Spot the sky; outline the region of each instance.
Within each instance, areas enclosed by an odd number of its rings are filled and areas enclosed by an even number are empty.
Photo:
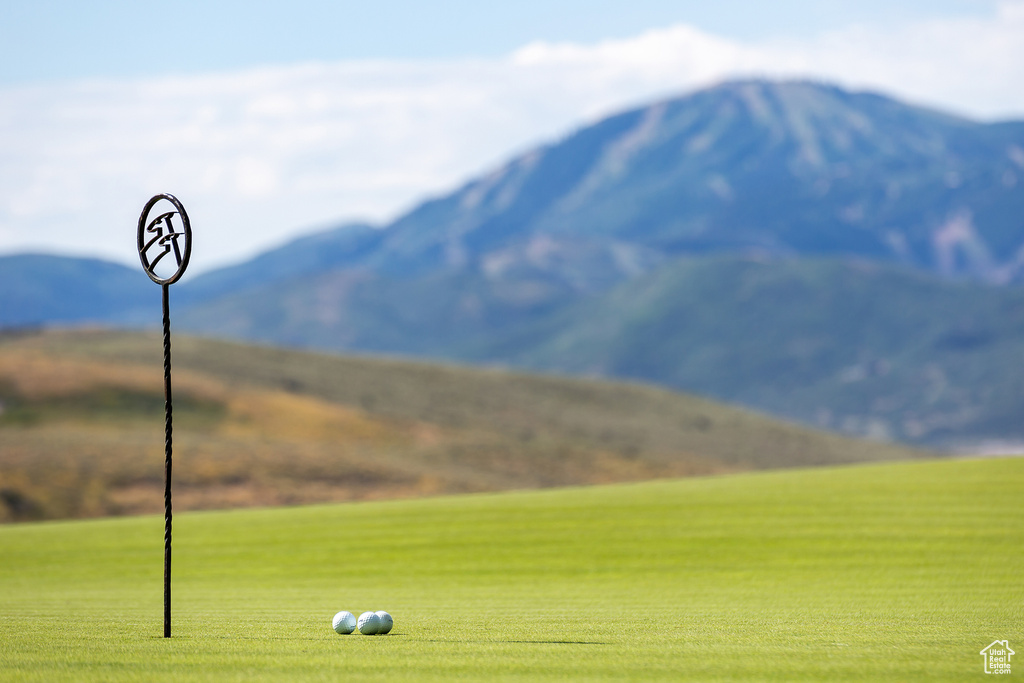
[[[465,0],[425,3],[397,0],[354,3],[319,0],[184,1],[158,6],[133,1],[5,0],[0,6],[0,254],[39,252],[96,257],[138,266],[134,227],[148,197],[165,191],[177,195],[190,215],[195,244],[189,275],[240,261],[295,237],[357,219],[383,224],[427,198],[442,194],[530,149],[615,112],[737,78],[809,78],[856,90],[866,89],[983,121],[1024,118],[1024,0],[840,0],[753,2],[522,0],[502,6]]]

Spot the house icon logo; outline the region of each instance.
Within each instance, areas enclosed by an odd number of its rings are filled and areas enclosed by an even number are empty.
[[[985,668],[984,670],[986,674],[1011,674],[1011,668],[1010,657],[1016,653],[1010,649],[1007,640],[996,640],[979,652],[985,659]]]

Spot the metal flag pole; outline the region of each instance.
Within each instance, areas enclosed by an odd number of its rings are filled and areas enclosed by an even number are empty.
[[[171,482],[172,466],[172,399],[171,376],[170,333],[169,302],[169,284],[162,284],[164,375],[165,401],[165,491],[164,495],[165,511],[164,554],[164,637],[168,639],[171,635],[171,548],[172,526]]]
[[[164,638],[171,638],[171,553],[172,519],[171,489],[172,473],[172,408],[169,286],[179,279],[187,267],[191,252],[192,235],[188,216],[180,202],[170,193],[153,196],[146,205],[139,219],[137,235],[138,250],[144,270],[151,279],[162,287],[162,309],[165,401],[165,490],[164,573]],[[176,215],[181,224],[180,232],[174,224]],[[171,259],[163,260],[166,255],[171,255]],[[156,212],[156,218],[149,219]]]

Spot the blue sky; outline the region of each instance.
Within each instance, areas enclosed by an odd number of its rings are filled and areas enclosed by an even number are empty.
[[[741,40],[804,39],[853,26],[893,27],[927,19],[992,16],[997,3],[989,0],[943,0],[900,2],[881,0],[775,0],[767,3],[744,0],[689,1],[643,0],[604,2],[597,0],[482,2],[478,0],[339,2],[324,0],[178,1],[158,10],[155,5],[131,0],[98,0],[87,2],[63,0],[5,0],[0,15],[0,85],[93,77],[131,77],[237,69],[260,65],[356,59],[443,59],[500,56],[533,41],[590,43],[609,38],[624,38],[652,28],[684,23],[716,35]]]
[[[618,110],[681,94],[731,78],[813,78],[853,89],[867,89],[978,119],[1024,118],[1024,0],[943,0],[904,2],[869,0],[668,2],[659,0],[486,3],[461,0],[429,3],[389,0],[355,4],[312,0],[146,3],[107,0],[89,2],[5,0],[0,6],[0,217],[0,254],[31,251],[94,256],[135,264],[134,221],[148,197],[170,191],[186,203],[197,235],[191,274],[245,258],[304,233],[360,218],[383,223],[423,200],[498,167],[510,157]]]

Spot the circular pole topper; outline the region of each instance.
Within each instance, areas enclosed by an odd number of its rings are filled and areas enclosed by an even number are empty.
[[[187,267],[191,253],[192,235],[189,219],[181,202],[172,195],[164,193],[152,197],[145,206],[139,219],[137,235],[138,249],[142,265],[150,279],[161,285],[173,284],[180,279]]]

